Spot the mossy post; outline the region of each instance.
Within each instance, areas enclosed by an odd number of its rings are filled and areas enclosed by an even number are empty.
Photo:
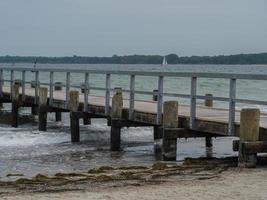
[[[55,82],[54,87],[54,91],[62,91],[63,85],[63,83],[61,82]],[[55,113],[55,119],[57,122],[62,120],[62,113],[57,111]]]
[[[12,87],[13,87],[12,90],[12,119],[11,123],[12,127],[18,127],[18,123],[19,107],[19,103],[20,105],[19,98],[19,87],[21,87],[17,84],[13,84]]]
[[[177,137],[170,132],[168,132],[168,129],[174,128],[178,128],[178,102],[176,101],[166,101],[168,102],[164,102],[163,111],[163,141],[162,154],[163,160],[167,161],[171,161],[176,160],[177,144]]]
[[[241,167],[255,167],[257,163],[257,155],[256,153],[252,154],[248,154],[243,147],[243,143],[246,142],[254,142],[259,140],[259,131],[260,113],[259,109],[251,108],[241,109],[240,124],[240,131],[239,138],[240,136],[239,149],[239,153],[238,166]]]
[[[77,91],[69,91],[69,98],[68,107],[70,111],[70,116],[71,134],[71,142],[80,142],[80,137],[79,122],[79,118],[77,114],[78,109],[79,105],[79,92]]]
[[[39,131],[46,131],[47,129],[47,105],[48,89],[46,88],[40,87],[39,90],[39,98],[38,115]]]
[[[118,151],[120,150],[121,138],[121,127],[118,122],[121,120],[122,116],[123,104],[122,89],[120,88],[115,88],[114,90],[114,94],[112,99],[111,118],[111,131],[110,142],[111,148],[110,146],[111,151]]]

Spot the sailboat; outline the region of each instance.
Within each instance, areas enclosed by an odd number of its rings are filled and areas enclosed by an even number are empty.
[[[164,55],[162,65],[167,65],[168,64],[165,56]]]

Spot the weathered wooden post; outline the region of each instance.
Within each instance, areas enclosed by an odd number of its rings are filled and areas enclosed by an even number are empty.
[[[178,102],[176,101],[166,101],[168,102],[164,102],[163,111],[163,143],[162,152],[163,160],[169,161],[174,160],[176,160],[177,144],[177,139],[176,135],[173,135],[171,131],[169,133],[167,129],[178,128]]]
[[[31,114],[33,115],[37,115],[38,113],[38,107],[36,106],[32,106],[31,109]],[[39,86],[40,82],[32,81],[31,82],[31,88],[35,88],[34,89]]]
[[[152,99],[153,101],[157,101],[158,99],[158,90],[153,90],[153,95]]]
[[[213,95],[211,94],[206,94],[205,97],[206,97],[205,102],[205,106],[208,107],[213,107],[213,98],[212,100]],[[211,148],[213,145],[212,138],[210,137],[206,137],[205,140],[206,148],[207,148]],[[208,149],[208,151],[207,151],[210,155],[210,149]]]
[[[54,87],[54,91],[62,91],[63,85],[63,83],[61,82],[55,82]],[[57,111],[55,113],[55,119],[57,122],[62,120],[62,113]]]
[[[40,87],[39,90],[39,98],[38,115],[39,131],[46,131],[47,129],[47,104],[48,90],[49,89],[45,88]]]
[[[111,151],[118,151],[120,150],[121,136],[121,127],[118,122],[120,122],[120,121],[122,117],[123,104],[122,89],[120,88],[115,88],[114,90],[114,94],[112,99],[111,118],[111,134],[110,139],[111,147]]]
[[[80,138],[79,121],[78,111],[79,103],[79,92],[77,91],[69,91],[68,96],[69,96],[69,100],[68,107],[70,111],[70,116],[71,134],[71,142],[80,142]]]
[[[18,80],[14,80],[13,82],[15,85],[19,85],[20,88],[22,85],[22,80],[16,79]]]
[[[213,96],[212,94],[206,94],[205,97],[206,97],[205,100],[205,106],[209,107],[213,107],[213,98],[212,100]]]
[[[240,139],[239,146],[239,153],[238,166],[241,167],[255,167],[257,163],[257,153],[251,154],[246,153],[244,148],[243,147],[243,142],[251,142],[258,141],[259,139],[259,131],[260,113],[259,109],[253,108],[247,108],[241,110],[240,123],[240,131],[239,135]]]
[[[12,121],[11,123],[12,127],[18,127],[18,122],[19,106],[19,85],[17,84],[13,84],[12,87],[13,87],[12,90],[12,95],[11,93],[12,97]]]

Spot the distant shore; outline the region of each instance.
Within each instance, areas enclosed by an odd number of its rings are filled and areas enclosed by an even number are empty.
[[[166,59],[168,64],[215,64],[232,65],[237,64],[241,65],[256,64],[267,64],[267,53],[260,53],[256,54],[244,54],[230,55],[208,56],[179,56],[176,54],[169,54],[165,56],[157,55],[130,55],[122,56],[114,55],[110,57],[99,57],[79,56],[75,55],[73,56],[57,57],[35,56],[12,56],[8,55],[4,56],[0,56],[0,63],[9,63],[13,64],[20,63],[30,63],[53,64],[162,64],[164,56]]]

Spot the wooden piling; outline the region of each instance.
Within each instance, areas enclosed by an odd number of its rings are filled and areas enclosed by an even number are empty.
[[[84,116],[83,119],[83,124],[86,125],[90,125],[91,123],[91,118],[87,116]]]
[[[68,96],[69,96],[69,100],[68,107],[70,111],[70,116],[71,134],[71,142],[80,142],[80,135],[79,122],[79,118],[77,114],[78,109],[79,105],[79,92],[77,91],[69,91]]]
[[[211,98],[214,96],[211,94],[205,94],[206,99],[205,100],[205,106],[208,107],[213,107],[213,100]]]
[[[46,131],[47,129],[47,104],[48,90],[49,89],[45,88],[40,87],[39,90],[39,100],[38,115],[39,131]]]
[[[63,83],[61,82],[55,82],[54,87],[54,91],[62,91],[63,85]],[[57,111],[55,113],[55,121],[57,122],[62,120],[62,113]]]
[[[153,95],[152,99],[153,101],[157,101],[158,99],[158,90],[153,90]]]
[[[156,154],[160,154],[161,156],[162,150],[162,130],[163,130],[162,128],[158,126],[154,126],[153,128],[154,142],[154,153]]]
[[[213,107],[213,100],[209,98],[211,98],[214,96],[211,94],[205,94],[206,99],[205,100],[205,106],[208,107]],[[207,137],[206,136],[205,141],[206,148],[210,148],[214,146],[213,145],[212,138],[211,137]],[[210,157],[211,149],[207,149],[207,156]]]
[[[111,118],[111,133],[110,140],[111,148],[110,146],[111,151],[118,151],[120,150],[121,136],[121,128],[118,124],[117,122],[121,120],[122,116],[123,104],[122,89],[120,88],[116,88],[114,92],[114,95],[112,99]]]
[[[38,115],[38,106],[34,105],[36,106],[32,106],[31,109],[31,114],[34,115]],[[40,83],[41,82],[31,81],[31,88],[34,88],[38,87],[38,86]]]
[[[246,153],[243,148],[243,142],[251,142],[258,141],[259,139],[259,129],[260,113],[259,109],[251,108],[241,109],[240,124],[240,129],[239,138],[240,136],[239,153],[238,166],[241,167],[255,167],[257,162],[257,153]]]
[[[12,90],[12,119],[11,123],[12,127],[18,127],[18,123],[19,107],[19,87],[21,87],[17,84],[13,84],[12,87],[13,87]]]
[[[163,160],[167,161],[176,160],[177,144],[177,137],[172,135],[171,133],[166,130],[166,129],[171,128],[178,128],[178,102],[176,101],[166,101],[168,102],[164,102],[164,104],[163,109],[164,107],[163,116],[163,139],[162,156]]]

